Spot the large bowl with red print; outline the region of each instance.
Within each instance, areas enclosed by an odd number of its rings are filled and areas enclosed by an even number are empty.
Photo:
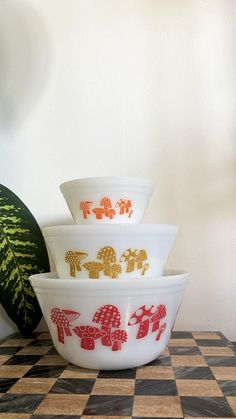
[[[154,188],[154,183],[147,179],[141,178],[119,177],[92,177],[88,178],[84,178],[67,181],[59,186],[76,224],[112,224],[123,223],[128,224],[139,223],[143,217],[146,208]]]
[[[43,234],[48,247],[56,267],[56,270],[60,278],[85,279],[97,280],[102,278],[121,279],[127,279],[140,277],[151,278],[159,276],[163,274],[168,255],[178,230],[176,226],[161,224],[141,224],[137,225],[111,225],[95,226],[76,225],[54,226],[43,228]]]
[[[55,273],[47,273],[30,276],[30,281],[36,294],[55,346],[59,354],[69,362],[75,365],[85,368],[111,370],[131,368],[143,365],[157,358],[167,345],[182,299],[188,278],[188,274],[183,272],[169,272],[163,277],[144,279],[140,278],[136,279],[115,281],[110,279],[98,281],[76,281],[69,279],[59,279]]]

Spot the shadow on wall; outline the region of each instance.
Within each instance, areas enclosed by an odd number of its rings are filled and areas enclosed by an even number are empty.
[[[22,122],[38,100],[42,92],[49,75],[49,68],[50,38],[45,24],[38,11],[29,2],[22,0],[4,0],[0,2],[0,139],[2,134],[12,130]]]

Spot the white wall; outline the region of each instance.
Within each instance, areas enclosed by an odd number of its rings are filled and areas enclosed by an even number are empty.
[[[236,72],[235,42],[236,36],[236,1],[226,0],[42,0],[2,0],[0,7],[0,108],[0,170],[1,182],[14,191],[27,204],[41,225],[72,222],[58,187],[61,182],[72,178],[101,175],[123,175],[144,176],[156,180],[157,186],[145,218],[146,222],[175,223],[181,227],[168,263],[169,267],[185,269],[191,271],[191,281],[187,290],[176,327],[188,330],[221,330],[229,339],[236,340],[236,171],[235,102]],[[13,329],[1,313],[1,336]]]

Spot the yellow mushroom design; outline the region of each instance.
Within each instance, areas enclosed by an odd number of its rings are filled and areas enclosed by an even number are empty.
[[[87,270],[89,271],[89,278],[94,279],[99,279],[99,272],[103,270],[104,267],[102,263],[94,261],[90,261],[92,262],[87,262],[83,264],[83,267]]]
[[[78,251],[74,251],[70,250],[66,252],[65,257],[65,262],[69,263],[70,269],[70,275],[71,277],[75,277],[76,275],[76,271],[78,271],[78,272],[82,270],[81,267],[80,263],[81,261],[82,260],[88,256],[88,254],[84,252]]]
[[[115,264],[116,262],[116,253],[114,249],[110,246],[105,246],[99,250],[97,254],[97,259],[101,260],[103,264],[104,268],[104,274],[107,276],[111,276],[112,274],[111,268],[111,264]]]

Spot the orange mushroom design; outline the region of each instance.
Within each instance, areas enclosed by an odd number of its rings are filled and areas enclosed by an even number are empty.
[[[91,211],[95,214],[97,220],[98,219],[102,219],[103,217],[103,213],[104,215],[105,211],[103,208],[95,208]]]
[[[91,208],[92,203],[93,205],[93,201],[81,201],[80,204],[80,208],[82,212],[83,210],[83,218],[87,220],[88,216],[93,214],[95,215],[97,220],[102,220],[103,216],[112,219],[115,217],[116,213],[117,212],[115,208],[118,208],[119,215],[126,215],[130,218],[133,214],[132,203],[130,199],[124,199],[122,198],[118,200],[114,208],[113,208],[111,199],[106,196],[102,198],[101,199],[99,203],[100,207],[96,207],[92,209]]]
[[[89,278],[94,279],[99,279],[99,272],[103,270],[104,268],[103,264],[99,262],[93,261],[89,262],[87,262],[83,264],[83,267],[87,270],[89,271]]]
[[[129,214],[129,218],[130,218],[133,212],[130,211],[132,205],[131,200],[127,199],[124,199],[122,198],[118,200],[115,207],[120,209],[119,212],[120,215],[127,214]]]
[[[106,217],[107,217],[111,216],[109,214],[109,209],[113,208],[112,207],[112,204],[110,198],[106,197],[102,198],[100,202],[100,206],[104,208],[104,213]]]
[[[108,210],[108,215],[110,219],[113,219],[116,213],[115,209],[111,208]]]
[[[91,206],[93,202],[91,201],[81,201],[80,204],[80,208],[83,212],[83,218],[87,219],[89,214],[91,214],[90,210],[90,206]]]
[[[71,277],[75,277],[76,275],[76,271],[78,271],[78,272],[82,270],[81,267],[80,262],[85,258],[89,255],[88,254],[84,252],[78,251],[74,251],[70,250],[66,252],[65,257],[65,262],[69,263],[70,267],[70,275]]]

